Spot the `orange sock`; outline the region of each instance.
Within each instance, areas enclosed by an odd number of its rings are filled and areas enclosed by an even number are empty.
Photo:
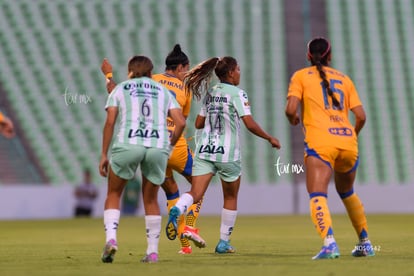
[[[331,216],[329,210],[327,203],[327,195],[324,193],[310,193],[310,212],[312,221],[318,233],[323,240],[328,235],[333,235],[332,224]]]
[[[178,235],[180,238],[181,245],[182,247],[186,247],[190,246],[188,239],[182,238],[181,239],[181,234],[183,233],[185,226],[185,214],[181,214],[178,219],[177,221],[178,227]],[[178,202],[179,198],[179,194],[177,191],[177,193],[173,195],[167,196],[167,208],[169,214],[170,209]]]
[[[346,193],[339,194],[347,211],[349,217],[358,236],[360,240],[368,238],[368,227],[363,205],[360,199],[357,194],[352,190]]]
[[[193,204],[188,208],[186,220],[186,225],[190,226],[195,227],[197,219],[198,218],[201,207],[202,206],[203,198],[198,202]]]

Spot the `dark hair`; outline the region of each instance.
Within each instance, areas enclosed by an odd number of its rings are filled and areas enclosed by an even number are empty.
[[[212,75],[213,70],[221,82],[225,81],[227,77],[229,72],[233,70],[237,67],[237,61],[235,58],[228,56],[221,58],[217,57],[211,58],[199,64],[188,72],[187,73],[184,78],[184,84],[187,91],[192,91],[194,97],[198,100],[200,100],[202,95],[208,91],[208,89]]]
[[[330,43],[327,39],[320,37],[311,40],[307,45],[308,51],[307,55],[312,65],[315,65],[323,82],[323,84],[326,89],[328,94],[331,98],[334,106],[340,109],[341,108],[340,103],[336,98],[332,90],[326,77],[326,74],[323,69],[323,66],[328,66],[328,59],[331,52],[331,47]]]
[[[149,58],[145,56],[134,56],[129,60],[128,67],[128,76],[131,78],[139,78],[144,76],[147,77],[151,77],[151,73],[153,68],[153,64],[150,58]]]
[[[189,64],[189,59],[185,53],[184,52],[183,53],[179,44],[176,44],[173,49],[167,56],[165,60],[166,68],[165,70],[174,70],[176,69],[178,65],[185,65]]]

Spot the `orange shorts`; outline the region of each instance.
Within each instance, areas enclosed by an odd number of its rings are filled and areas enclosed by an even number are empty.
[[[193,158],[193,154],[189,147],[185,144],[181,144],[175,146],[172,153],[171,154],[167,164],[166,174],[165,177],[170,179],[173,175],[173,170],[179,173],[184,176],[191,176],[192,170]]]
[[[359,156],[357,150],[349,150],[330,147],[309,148],[305,142],[305,158],[308,156],[314,156],[320,159],[326,163],[330,167],[335,171],[341,173],[348,173],[354,171],[358,167],[359,161]]]

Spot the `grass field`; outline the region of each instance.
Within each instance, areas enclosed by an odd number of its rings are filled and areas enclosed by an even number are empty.
[[[100,256],[104,241],[104,233],[102,219],[82,219],[31,221],[0,221],[0,275],[191,275],[197,276],[212,275],[255,275],[259,276],[270,275],[414,275],[414,215],[368,215],[371,241],[377,250],[375,257],[365,258],[355,258],[349,255],[356,242],[356,236],[346,215],[333,215],[335,236],[342,255],[339,259],[311,261],[311,257],[319,251],[321,242],[314,229],[308,216],[239,216],[232,237],[232,243],[238,252],[231,255],[214,255],[214,248],[219,237],[220,217],[201,216],[198,225],[201,229],[201,233],[207,242],[207,248],[194,250],[192,255],[185,256],[177,254],[179,247],[178,241],[168,241],[162,228],[160,243],[160,262],[155,264],[146,264],[138,262],[146,250],[144,223],[143,217],[122,217],[118,233],[119,250],[113,264],[101,263]],[[163,227],[167,221],[163,217]]]

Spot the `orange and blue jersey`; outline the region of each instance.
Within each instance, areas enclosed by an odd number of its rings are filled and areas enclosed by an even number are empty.
[[[151,75],[152,79],[164,85],[170,92],[174,97],[178,103],[181,107],[183,115],[186,117],[190,114],[192,98],[192,93],[186,93],[183,82],[175,76],[165,73]],[[178,140],[171,155],[167,166],[166,177],[172,177],[172,169],[177,171],[185,175],[191,175],[192,163],[192,157],[191,152],[188,147],[187,141],[184,136],[184,132]],[[171,137],[172,134],[175,128],[175,126],[171,118],[167,117],[167,127]]]
[[[313,149],[323,147],[334,147],[338,149],[351,150],[358,151],[357,136],[353,126],[348,117],[349,110],[362,104],[352,81],[348,76],[337,70],[330,67],[323,66],[328,81],[335,97],[340,103],[340,107],[334,107],[332,100],[323,84],[316,66],[312,66],[296,71],[293,75],[290,81],[287,97],[293,96],[298,98],[301,102],[301,111],[306,147]]]
[[[166,73],[156,74],[152,75],[152,79],[164,85],[170,92],[174,97],[178,103],[181,107],[183,115],[187,118],[189,114],[191,109],[191,101],[192,97],[190,93],[185,93],[184,85],[182,81],[176,77]],[[172,119],[168,117],[167,120],[167,126],[171,136],[175,128],[174,123]],[[177,143],[183,143],[182,139],[185,140],[184,135],[182,135]]]

